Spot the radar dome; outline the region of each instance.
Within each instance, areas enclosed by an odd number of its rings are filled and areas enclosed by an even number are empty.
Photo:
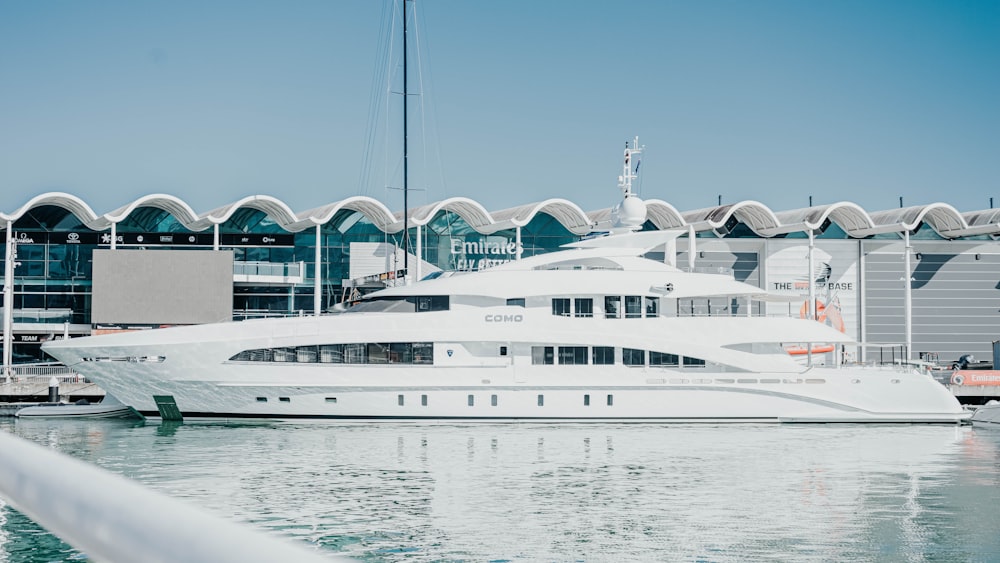
[[[612,220],[614,228],[627,228],[635,231],[645,223],[647,216],[647,208],[645,202],[637,196],[627,197],[612,210]]]

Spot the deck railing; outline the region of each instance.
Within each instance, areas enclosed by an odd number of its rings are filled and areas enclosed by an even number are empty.
[[[269,562],[280,561],[315,562],[346,561],[333,555],[327,556],[305,547],[214,515],[144,487],[135,482],[0,430],[0,494],[22,513],[92,559],[114,563],[139,561],[158,562]]]

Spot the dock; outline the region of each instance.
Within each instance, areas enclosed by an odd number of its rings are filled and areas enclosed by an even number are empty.
[[[6,382],[0,379],[0,416],[12,416],[22,408],[49,401],[49,385],[50,377],[24,377],[14,378]],[[105,391],[95,384],[82,378],[67,379],[61,380],[59,386],[59,400],[72,403],[84,398],[92,403],[100,402],[105,397]]]

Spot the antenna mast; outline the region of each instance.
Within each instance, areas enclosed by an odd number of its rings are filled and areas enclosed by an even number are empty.
[[[407,59],[407,12],[406,7],[408,0],[403,0],[403,117],[403,186],[404,208],[403,241],[404,257],[404,279],[409,274],[408,267],[409,244],[408,235],[408,135],[407,130],[408,118]]]
[[[633,196],[632,187],[632,181],[637,178],[640,160],[637,160],[634,171],[631,167],[631,157],[634,155],[640,155],[644,148],[638,144],[638,136],[636,136],[632,142],[631,149],[628,142],[626,142],[624,153],[623,173],[619,178],[619,187],[622,191],[624,198],[628,198]]]

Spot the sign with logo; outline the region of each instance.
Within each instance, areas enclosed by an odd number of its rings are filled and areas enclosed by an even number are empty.
[[[220,234],[220,245],[226,247],[241,247],[245,246],[252,247],[294,247],[294,235],[288,234],[258,234],[246,233],[244,234]]]
[[[813,272],[808,271],[808,244],[802,240],[768,241],[768,253],[766,265],[767,289],[772,294],[800,296],[802,300],[789,303],[767,303],[768,314],[789,314],[803,318],[808,316],[808,299],[810,284],[814,285],[815,309],[818,320],[846,334],[859,337],[858,310],[858,244],[853,241],[817,241],[813,251]]]
[[[450,252],[455,270],[481,270],[516,259],[518,255],[523,252],[523,248],[503,237],[492,236],[474,240],[455,238],[450,238]]]
[[[95,245],[99,243],[100,234],[95,232],[71,232],[67,233],[49,233],[49,244],[80,245]]]
[[[117,245],[126,246],[213,246],[214,235],[210,233],[117,233]],[[109,231],[99,234],[99,246],[111,246],[111,235]]]

